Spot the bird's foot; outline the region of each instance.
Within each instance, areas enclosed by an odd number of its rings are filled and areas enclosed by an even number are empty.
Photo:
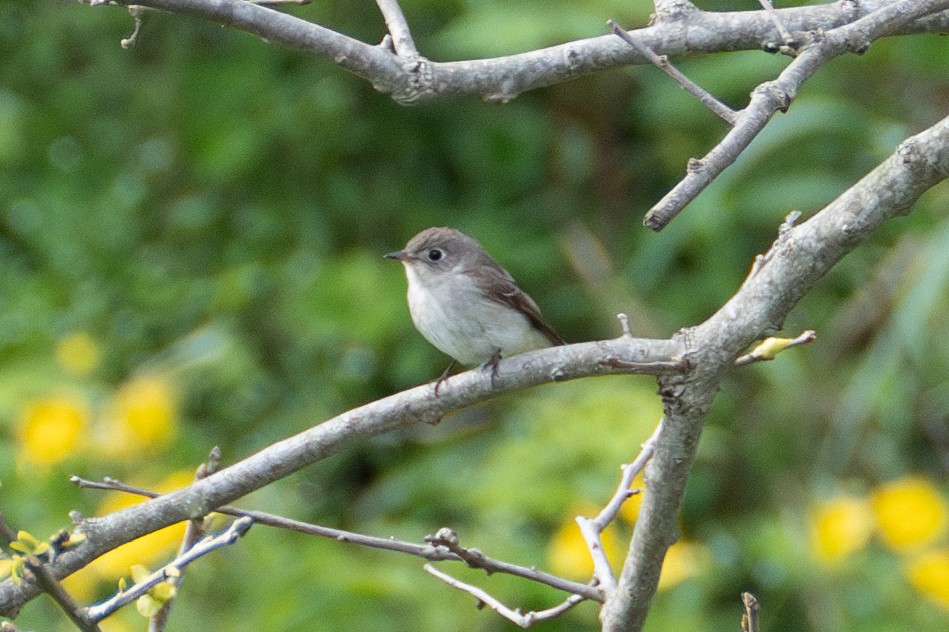
[[[440,388],[443,383],[449,378],[451,372],[457,363],[454,359],[446,368],[440,376],[435,382],[434,388],[435,396],[438,397]]]
[[[498,366],[501,359],[501,349],[497,348],[491,357],[481,366],[481,370],[483,371],[490,368],[491,373],[490,375],[492,388],[494,388],[496,384],[496,379],[499,374]]]

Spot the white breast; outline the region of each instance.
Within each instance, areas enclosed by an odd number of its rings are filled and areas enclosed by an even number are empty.
[[[463,364],[471,365],[487,362],[498,349],[505,357],[550,345],[549,340],[533,327],[527,317],[512,307],[486,298],[468,276],[461,274],[426,275],[424,287],[413,268],[406,266],[408,281],[408,302],[411,315],[416,327],[432,345]]]

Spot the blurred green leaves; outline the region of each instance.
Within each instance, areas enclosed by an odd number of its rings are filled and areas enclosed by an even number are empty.
[[[815,212],[875,165],[904,137],[941,117],[949,82],[938,68],[948,49],[939,37],[891,38],[822,70],[733,166],[661,235],[642,230],[641,216],[725,131],[724,125],[654,68],[642,67],[592,76],[522,96],[504,107],[465,99],[405,109],[328,62],[274,47],[238,32],[171,15],[151,16],[135,49],[119,48],[132,26],[125,11],[74,4],[7,3],[0,5],[0,381],[0,437],[20,448],[29,413],[44,405],[53,429],[85,428],[85,437],[40,476],[28,474],[16,449],[1,452],[3,511],[25,529],[42,534],[66,526],[71,508],[92,516],[115,502],[65,485],[69,473],[185,483],[213,444],[221,444],[226,464],[351,407],[435,378],[448,361],[411,328],[400,267],[381,258],[426,225],[453,225],[477,237],[539,302],[547,318],[571,342],[618,334],[614,311],[631,311],[633,331],[665,336],[705,318],[733,293],[788,211]],[[730,374],[710,418],[686,499],[681,528],[695,554],[680,583],[662,592],[649,624],[653,629],[737,626],[740,590],[758,593],[774,629],[886,630],[901,626],[911,600],[914,630],[944,614],[915,588],[940,558],[938,541],[927,558],[903,560],[870,544],[830,571],[811,564],[804,516],[841,490],[866,495],[883,482],[912,473],[944,482],[947,359],[946,190],[944,185],[827,276],[791,315],[786,334],[817,329],[818,342]],[[646,378],[611,378],[548,386],[458,414],[440,425],[364,443],[246,500],[246,505],[416,542],[445,524],[459,529],[464,544],[528,565],[548,566],[551,539],[612,494],[620,473],[661,415],[653,385]],[[508,630],[504,622],[423,574],[417,560],[259,529],[233,548],[193,566],[172,618],[229,630],[330,628]],[[438,60],[491,56],[605,33],[607,17],[629,27],[647,22],[648,3],[417,1],[403,3],[422,53]],[[123,433],[105,423],[131,394],[145,399],[140,380],[166,380],[175,404],[164,418],[175,432],[147,449],[96,451]],[[786,59],[746,51],[686,60],[681,69],[736,108],[756,83],[778,73]],[[372,42],[382,38],[383,23],[372,3],[321,2],[287,10]],[[516,606],[548,607],[562,596],[524,582],[472,575]],[[597,629],[595,607],[583,606],[543,629]],[[53,629],[59,616],[37,601],[24,610],[22,628]],[[83,339],[96,358],[80,371]],[[88,596],[113,588],[89,579]],[[54,443],[40,432],[40,451]]]

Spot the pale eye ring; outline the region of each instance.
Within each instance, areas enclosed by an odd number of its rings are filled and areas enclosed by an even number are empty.
[[[436,262],[442,259],[444,254],[442,250],[435,248],[428,251],[427,256],[428,259],[433,262]]]

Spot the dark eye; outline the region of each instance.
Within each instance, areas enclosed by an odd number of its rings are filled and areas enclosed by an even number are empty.
[[[427,254],[428,259],[433,262],[438,261],[443,258],[443,252],[439,249],[430,249]]]

